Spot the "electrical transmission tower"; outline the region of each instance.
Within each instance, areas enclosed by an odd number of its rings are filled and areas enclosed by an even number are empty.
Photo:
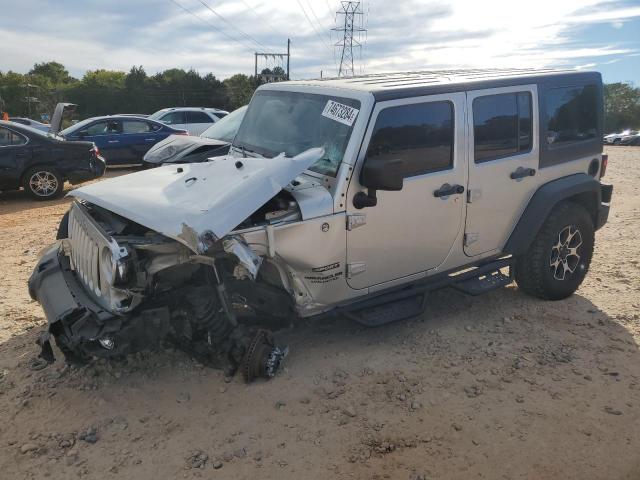
[[[354,32],[359,37],[360,33],[366,31],[362,26],[362,19],[363,13],[360,7],[362,3],[355,1],[341,1],[342,11],[336,12],[336,19],[340,18],[339,26],[331,30],[342,33],[342,40],[335,43],[335,47],[342,47],[338,76],[355,76],[353,51],[354,47],[361,48],[361,44],[357,38],[354,38]]]

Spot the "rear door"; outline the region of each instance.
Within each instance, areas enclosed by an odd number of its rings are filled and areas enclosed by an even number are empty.
[[[467,110],[469,169],[464,249],[466,255],[473,256],[500,251],[538,185],[537,178],[539,151],[538,99],[536,84],[467,92]]]
[[[210,126],[215,122],[208,114],[203,111],[187,111],[186,113],[187,129],[191,135],[199,135]]]
[[[122,134],[123,140],[127,146],[127,158],[132,163],[140,163],[144,155],[149,149],[159,141],[169,135],[160,132],[161,125],[150,122],[136,119],[126,120],[122,120]]]

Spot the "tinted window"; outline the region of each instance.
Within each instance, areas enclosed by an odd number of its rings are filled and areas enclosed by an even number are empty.
[[[453,114],[453,105],[449,102],[434,102],[386,108],[379,113],[367,152],[367,158],[380,157],[388,159],[403,158],[405,166],[404,176],[407,177],[451,168],[453,163],[453,129],[454,125]]]
[[[26,138],[5,128],[0,128],[0,147],[5,146],[12,146],[25,144],[27,142]]]
[[[545,104],[547,123],[547,130],[546,139],[548,144],[556,145],[592,139],[597,136],[597,89],[595,85],[585,85],[587,86],[566,87],[550,89],[545,95]]]
[[[114,121],[105,121],[101,122],[98,122],[91,125],[84,130],[88,136],[98,135],[105,135],[109,134],[118,133],[118,122]]]
[[[123,123],[123,133],[145,133],[153,131],[150,124],[144,121],[124,120]]]
[[[160,121],[166,124],[172,125],[179,124],[183,124],[187,123],[185,119],[184,112],[178,111],[174,111],[166,114],[160,118]]]
[[[186,112],[187,123],[211,123],[214,121],[207,114],[203,112],[193,111]]]
[[[10,118],[9,120],[13,122],[19,123],[25,125],[30,125],[30,122],[27,120],[19,118]]]
[[[474,132],[474,157],[476,163],[487,161],[523,152],[530,151],[532,144],[532,127],[531,96],[529,92],[482,96],[473,100]]]

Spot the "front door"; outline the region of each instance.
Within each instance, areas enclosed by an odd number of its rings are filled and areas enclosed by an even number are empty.
[[[0,126],[0,190],[16,188],[19,183],[24,164],[30,160],[31,150],[27,145],[27,138],[13,131]]]
[[[464,109],[465,93],[455,93],[377,103],[374,109],[358,164],[362,165],[368,158],[377,157],[403,160],[404,184],[401,191],[377,191],[377,206],[359,210],[354,208],[350,199],[347,205],[347,215],[363,215],[360,226],[353,225],[347,233],[347,276],[349,285],[356,289],[366,288],[421,273],[439,266],[447,257],[463,224],[464,189],[467,173],[464,152]],[[347,193],[349,199],[364,188],[354,178]]]
[[[101,120],[92,124],[82,131],[80,139],[93,142],[97,145],[103,157],[104,157],[108,165],[113,164],[123,163],[124,152],[121,140],[121,125],[119,121],[115,120]]]
[[[467,97],[469,169],[469,177],[464,252],[469,256],[499,252],[503,246],[537,187],[538,151],[538,110],[537,89],[536,85],[529,85],[467,92]]]

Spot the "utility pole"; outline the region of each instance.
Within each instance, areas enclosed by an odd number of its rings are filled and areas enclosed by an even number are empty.
[[[274,76],[268,76],[266,79],[267,82],[273,81],[290,80],[290,48],[291,42],[289,38],[287,41],[287,53],[256,52],[254,54],[254,74],[256,79],[258,76],[258,58],[263,56],[267,62],[270,58],[274,59],[278,58],[283,65],[286,59],[286,71],[284,77],[280,76],[279,79]]]
[[[345,77],[354,76],[355,72],[354,67],[353,50],[354,46],[360,48],[361,44],[354,36],[354,31],[358,35],[362,32],[366,31],[362,26],[362,17],[363,13],[360,7],[361,3],[357,1],[341,1],[342,11],[336,12],[338,18],[343,17],[343,21],[338,24],[341,26],[331,29],[337,32],[341,32],[343,38],[334,45],[337,47],[342,47],[338,77]]]

